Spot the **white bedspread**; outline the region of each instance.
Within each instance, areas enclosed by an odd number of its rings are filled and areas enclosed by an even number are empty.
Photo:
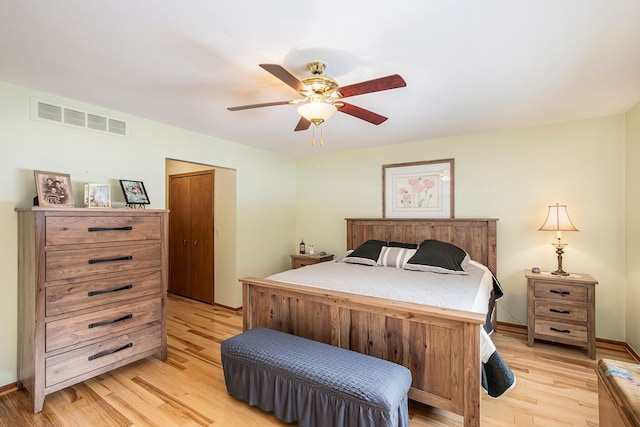
[[[468,266],[469,275],[455,275],[416,271],[411,271],[390,267],[375,267],[332,261],[308,266],[275,274],[267,278],[278,281],[383,298],[475,312],[486,314],[493,284],[491,271],[481,264],[471,260]]]

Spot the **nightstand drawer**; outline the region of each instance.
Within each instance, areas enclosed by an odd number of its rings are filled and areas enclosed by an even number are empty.
[[[301,255],[297,254],[295,255],[291,255],[292,265],[291,263],[291,268],[294,269],[329,261],[333,260],[334,254],[316,255]]]
[[[535,300],[535,315],[538,316],[548,317],[579,322],[586,322],[588,318],[587,312],[587,307],[583,305],[579,305],[565,304],[547,300]]]
[[[535,282],[535,288],[534,293],[536,298],[561,299],[568,301],[582,302],[586,303],[588,300],[587,288],[584,286],[565,284],[554,282],[548,282],[540,280]]]
[[[553,337],[553,340],[561,342],[565,340],[580,342],[582,343],[587,341],[587,327],[585,326],[576,325],[559,322],[550,321],[535,319],[535,332],[536,336],[547,335],[545,336]]]

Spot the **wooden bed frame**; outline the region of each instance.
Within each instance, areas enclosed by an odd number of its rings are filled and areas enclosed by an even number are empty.
[[[247,278],[240,280],[243,284],[243,330],[262,326],[382,358],[406,366],[412,373],[412,386],[409,392],[410,399],[464,416],[464,426],[480,426],[481,392],[480,330],[485,320],[485,315],[476,313],[339,292],[257,278]],[[450,242],[466,250],[471,258],[484,264],[495,274],[496,270],[496,219],[347,219],[347,249],[353,249],[369,239],[418,243],[425,239],[435,239]]]

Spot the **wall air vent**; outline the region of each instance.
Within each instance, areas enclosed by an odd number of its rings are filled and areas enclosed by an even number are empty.
[[[51,120],[59,122],[62,122],[62,109],[61,107],[41,102],[38,102],[38,117],[44,119]]]
[[[88,118],[87,125],[90,129],[98,130],[103,131],[107,131],[107,120],[105,117],[92,114],[88,114],[87,117]]]
[[[31,119],[34,120],[64,125],[121,136],[128,136],[129,129],[127,122],[103,115],[82,111],[78,109],[43,101],[31,97]]]
[[[64,110],[64,120],[66,124],[68,124],[85,127],[85,113],[80,111],[73,110],[66,108]]]
[[[127,130],[126,123],[122,121],[114,119],[109,119],[109,127],[108,131],[112,133],[120,134],[121,135],[125,135],[127,134]]]

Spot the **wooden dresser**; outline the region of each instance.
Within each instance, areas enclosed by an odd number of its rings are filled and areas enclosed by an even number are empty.
[[[18,267],[19,282],[18,297],[18,387],[27,389],[32,397],[34,414],[42,410],[45,395],[156,353],[166,361],[167,210],[51,208],[18,209],[19,250]]]
[[[536,338],[561,343],[585,347],[590,358],[595,360],[596,350],[595,321],[595,287],[598,282],[591,276],[587,274],[580,274],[568,276],[559,276],[548,274],[534,273],[530,270],[525,270],[525,276],[528,282],[528,345],[532,346]]]

